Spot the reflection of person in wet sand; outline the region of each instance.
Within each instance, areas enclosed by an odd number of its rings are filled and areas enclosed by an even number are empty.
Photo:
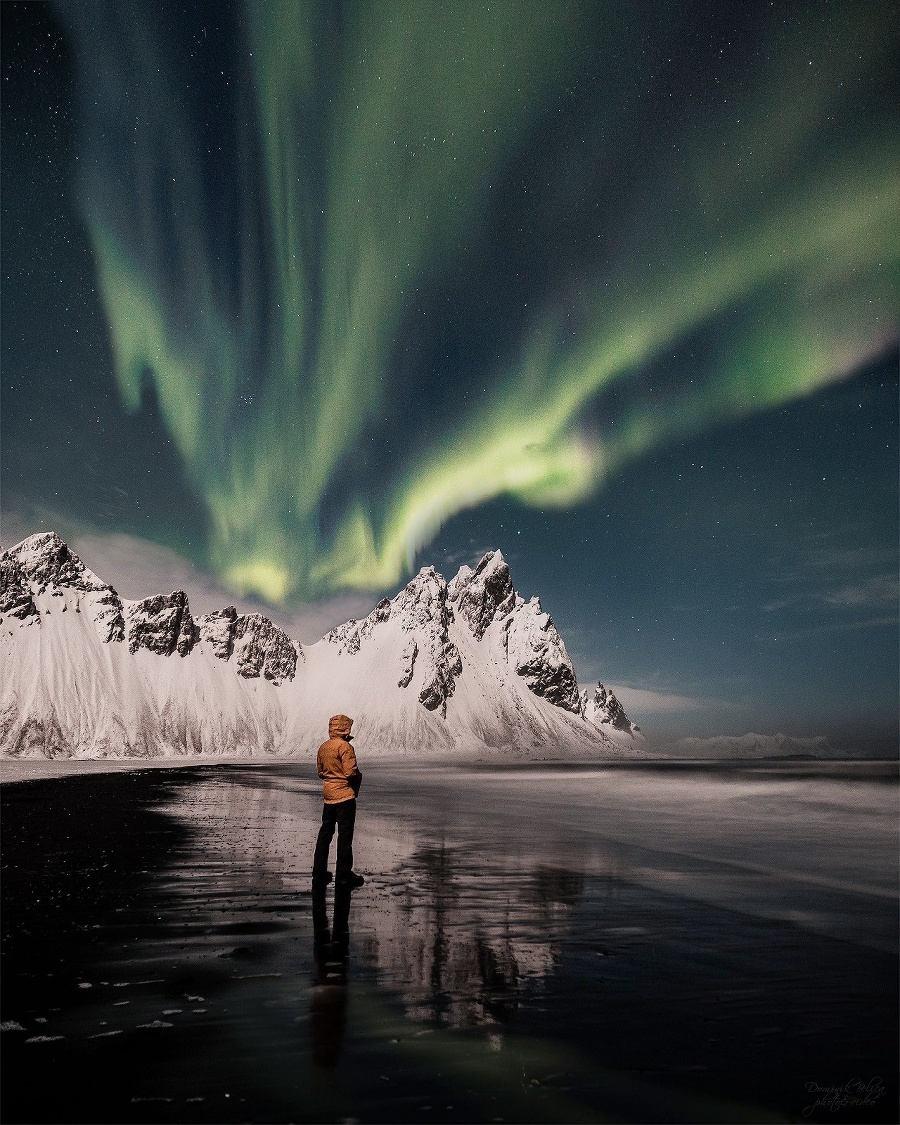
[[[347,995],[347,969],[349,950],[349,915],[351,892],[349,886],[338,887],[335,894],[333,926],[329,932],[324,886],[313,891],[314,952],[316,967],[316,978],[313,986],[310,1019],[313,1060],[317,1067],[330,1070],[337,1065],[346,1017]]]
[[[336,868],[336,883],[338,887],[358,887],[364,883],[363,877],[352,872],[353,856],[352,850],[358,791],[362,781],[351,739],[352,718],[338,714],[329,720],[329,739],[320,746],[317,755],[317,772],[323,783],[324,804],[322,822],[317,839],[313,864],[313,889],[322,888],[331,881],[331,874],[327,871],[328,853],[336,827],[338,832]]]

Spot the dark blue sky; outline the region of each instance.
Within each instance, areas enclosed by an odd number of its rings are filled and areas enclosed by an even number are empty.
[[[265,601],[300,630],[362,609],[424,562],[449,571],[491,546],[505,551],[522,594],[538,593],[561,629],[581,678],[623,686],[635,719],[653,734],[823,733],[845,745],[897,740],[897,267],[896,12],[888,5],[634,4],[610,23],[603,7],[463,4],[412,16],[409,6],[327,5],[3,5],[3,536],[53,526],[97,552],[85,560],[132,595],[150,557],[199,596]]]
[[[871,734],[892,743],[897,702],[897,377],[895,360],[889,360],[807,399],[658,452],[621,472],[591,504],[547,517],[501,502],[455,519],[434,546],[450,559],[467,536],[474,546],[502,540],[523,593],[538,592],[556,619],[583,680],[597,677],[679,698],[645,699],[645,724],[655,730],[701,734],[757,732],[824,733],[851,742]]]

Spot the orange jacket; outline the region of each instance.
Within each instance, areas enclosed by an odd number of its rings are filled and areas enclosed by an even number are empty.
[[[356,798],[361,778],[354,750],[348,739],[353,720],[341,714],[331,718],[329,722],[329,739],[320,746],[317,755],[317,774],[323,781],[323,797],[326,804],[339,803]]]

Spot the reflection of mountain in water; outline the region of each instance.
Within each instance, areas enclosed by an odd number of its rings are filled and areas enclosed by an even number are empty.
[[[481,837],[475,839],[459,814],[446,803],[434,812],[434,827],[423,826],[419,818],[385,811],[376,800],[361,803],[357,849],[367,873],[367,886],[354,897],[349,918],[351,954],[360,971],[374,972],[380,984],[398,995],[411,1019],[453,1028],[503,1026],[516,1010],[523,992],[538,992],[558,961],[560,940],[568,934],[573,909],[582,892],[582,876],[548,864],[537,849],[517,837],[485,856]],[[322,810],[319,783],[292,769],[219,768],[201,773],[166,811],[192,826],[191,891],[203,884],[240,895],[266,894],[299,905],[298,894],[308,890],[315,836]]]
[[[560,951],[553,935],[568,928],[567,922],[582,889],[582,876],[562,870],[511,862],[500,879],[482,873],[470,854],[439,841],[422,844],[402,873],[403,882],[389,898],[380,898],[366,910],[366,924],[374,929],[362,953],[376,965],[381,983],[399,993],[410,1018],[454,1028],[507,1024],[524,990],[536,990],[555,966]]]

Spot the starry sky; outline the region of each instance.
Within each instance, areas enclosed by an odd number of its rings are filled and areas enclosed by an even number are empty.
[[[305,640],[392,591],[425,562],[449,572],[493,546],[503,549],[523,594],[539,593],[559,626],[584,684],[601,677],[620,688],[637,721],[660,737],[778,731],[882,748],[897,739],[897,381],[900,137],[896,122],[898,11],[891,3],[590,3],[512,0],[194,3],[74,1],[2,5],[3,541],[53,525],[128,596],[145,596],[177,576],[196,602],[263,604]]]

